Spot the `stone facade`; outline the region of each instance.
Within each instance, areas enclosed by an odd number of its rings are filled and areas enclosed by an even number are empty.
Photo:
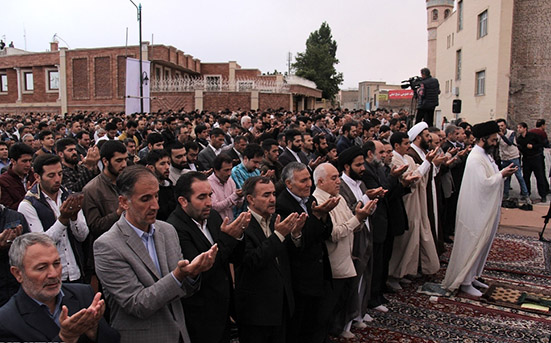
[[[527,122],[529,127],[534,127],[536,119],[545,118],[547,123],[551,123],[551,20],[551,3],[547,0],[516,0],[514,4],[512,41],[511,64],[509,95],[509,118],[512,123]]]

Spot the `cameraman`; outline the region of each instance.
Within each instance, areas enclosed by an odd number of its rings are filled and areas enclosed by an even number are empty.
[[[421,82],[420,86],[417,90],[418,100],[417,113],[415,122],[425,121],[429,127],[433,126],[435,108],[439,103],[438,99],[440,92],[438,80],[430,75],[430,70],[424,67],[421,71]]]

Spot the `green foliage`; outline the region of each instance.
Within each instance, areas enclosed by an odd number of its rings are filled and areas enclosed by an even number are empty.
[[[343,81],[343,77],[342,73],[337,73],[335,66],[339,61],[336,57],[337,45],[336,41],[332,39],[331,29],[327,23],[323,22],[320,28],[316,31],[312,32],[306,42],[306,51],[302,53],[297,53],[296,61],[293,65],[296,71],[296,75],[312,81],[316,83],[318,89],[323,90],[323,98],[333,100],[339,90],[339,86]]]

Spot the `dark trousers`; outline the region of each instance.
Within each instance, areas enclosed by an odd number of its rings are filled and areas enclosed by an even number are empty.
[[[383,250],[383,276],[382,285],[383,293],[386,289],[386,281],[388,280],[389,270],[389,263],[392,256],[393,249],[393,245],[395,237],[388,229],[387,236],[385,240]]]
[[[458,191],[454,191],[450,197],[444,199],[444,220],[443,231],[444,237],[449,237],[454,235],[455,229],[455,222],[457,209],[458,195]]]
[[[272,326],[262,326],[241,324],[239,327],[239,343],[285,343],[286,329],[286,325]]]
[[[549,189],[549,184],[546,177],[545,172],[544,158],[543,154],[541,154],[536,156],[523,158],[523,176],[529,193],[531,193],[531,176],[533,171],[536,178],[538,194],[543,198],[548,195]]]
[[[416,119],[415,123],[420,123],[418,122],[425,121],[428,125],[429,127],[433,126],[435,109],[434,107],[432,108],[427,108],[429,109],[421,108],[417,109],[417,112]]]
[[[299,292],[294,292],[295,304],[295,310],[293,316],[289,322],[289,326],[287,330],[287,342],[290,343],[296,342],[297,343],[309,342],[316,343],[322,343],[326,341],[327,337],[329,321],[333,313],[327,310],[323,305],[326,297],[331,294],[331,284],[328,280],[325,284],[323,296],[313,296],[302,294]]]
[[[386,281],[384,274],[384,243],[379,243],[373,242],[373,265],[371,283],[371,287],[370,298],[368,304],[368,308],[373,308],[382,305],[382,301],[383,292]]]
[[[343,279],[333,279],[333,286],[332,291],[326,298],[323,303],[323,311],[331,314],[331,322],[328,326],[329,333],[332,335],[337,336],[342,332],[346,323],[347,312],[351,289],[353,278],[347,278]],[[355,291],[357,291],[356,287]]]

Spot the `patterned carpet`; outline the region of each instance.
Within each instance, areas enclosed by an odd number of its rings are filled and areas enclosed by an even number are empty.
[[[447,254],[442,257],[442,269],[434,276],[417,279],[398,293],[386,296],[390,300],[389,313],[371,312],[375,320],[362,330],[352,329],[358,337],[347,342],[394,342],[406,343],[429,342],[461,342],[465,343],[488,342],[524,343],[529,342],[551,342],[551,316],[536,314],[519,310],[485,303],[459,293],[449,298],[433,298],[416,292],[418,287],[427,282],[440,282],[443,278],[451,245]],[[489,283],[496,282],[542,289],[541,291],[551,292],[551,273],[546,269],[543,243],[534,238],[510,235],[498,235],[493,245],[483,278]],[[346,342],[348,340],[335,338],[334,342]]]

